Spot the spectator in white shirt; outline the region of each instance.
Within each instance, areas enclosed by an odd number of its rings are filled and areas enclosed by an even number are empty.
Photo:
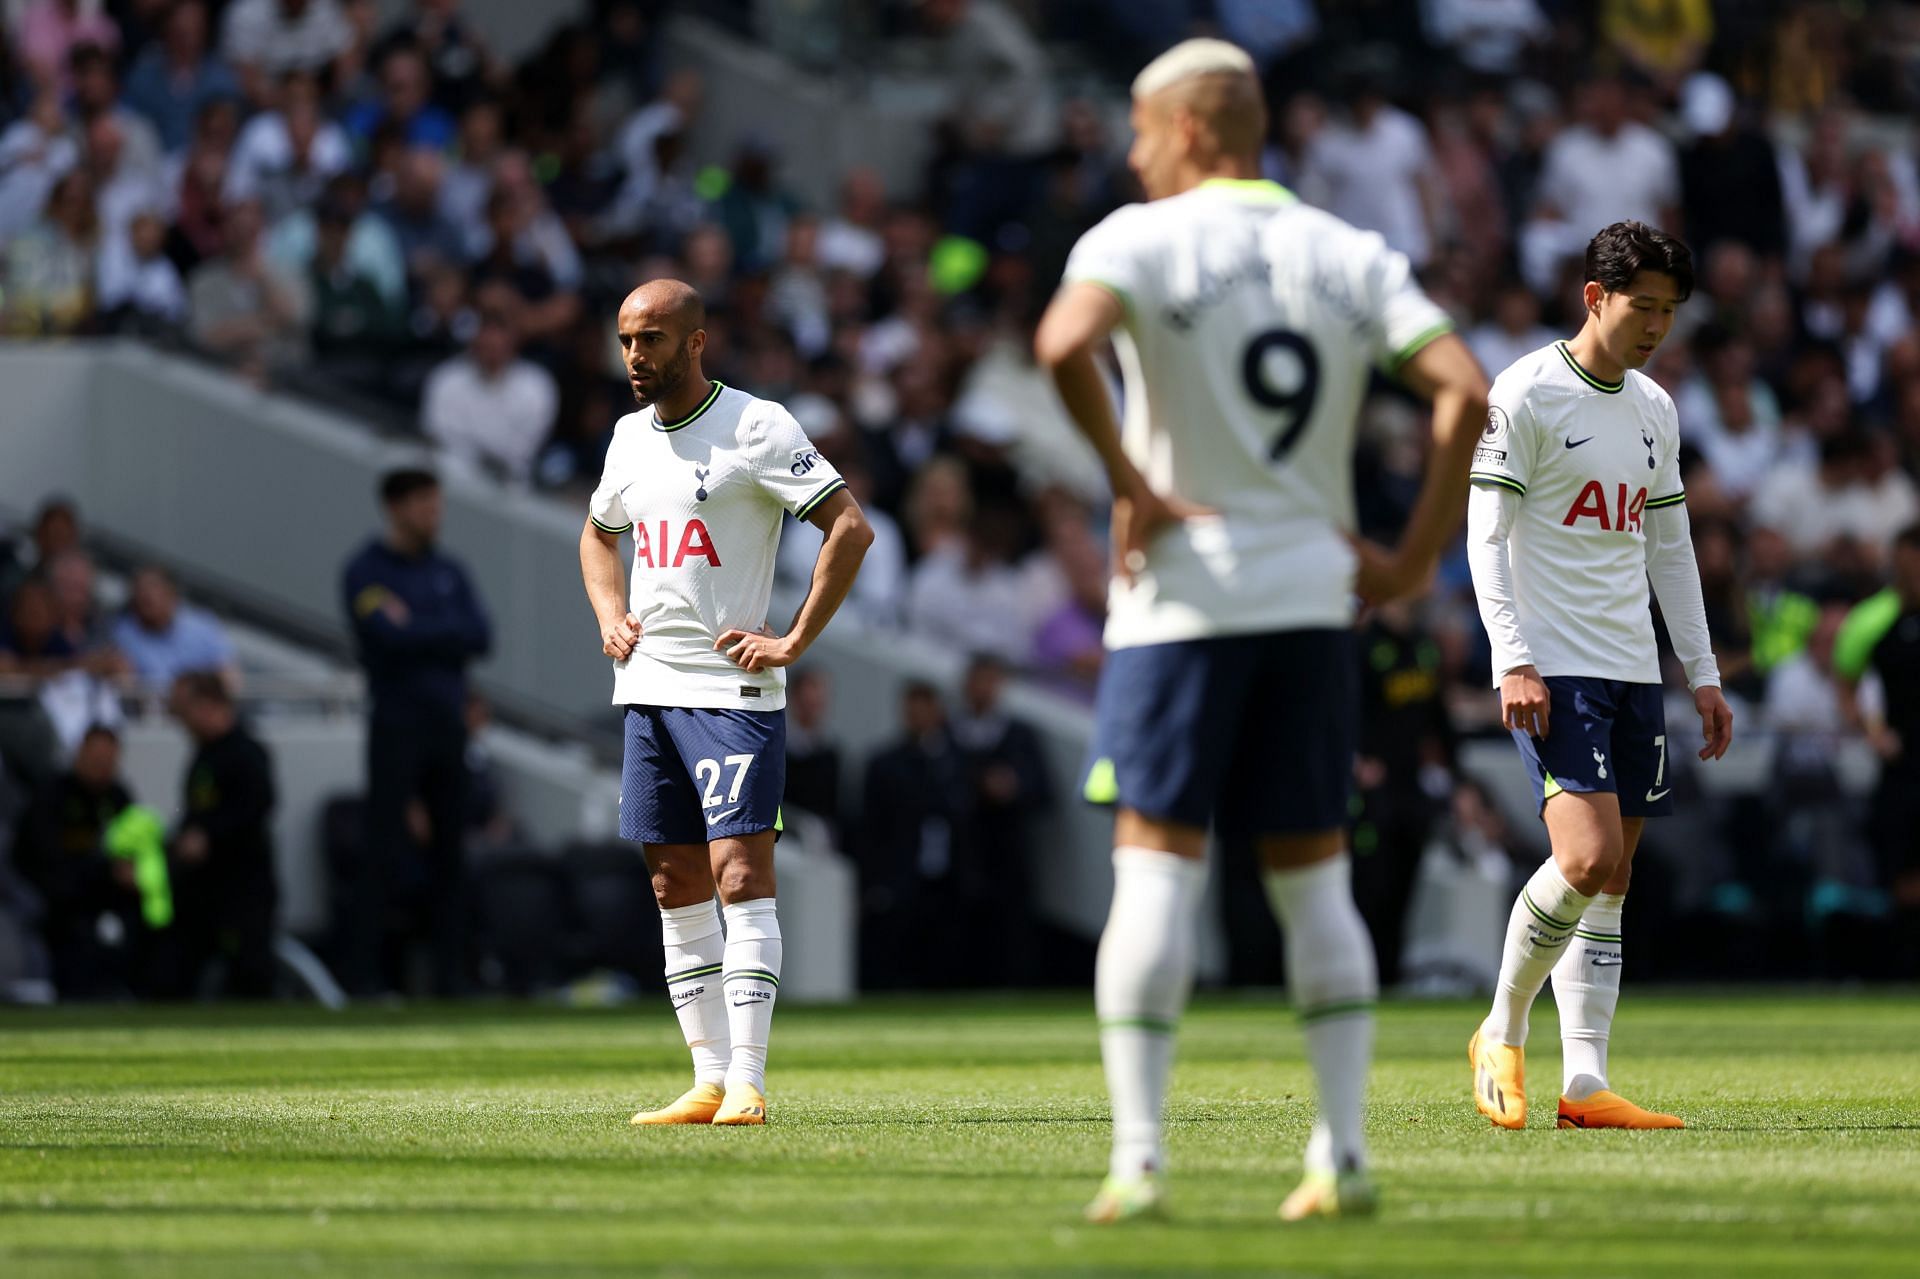
[[[849,171],[843,181],[839,212],[822,225],[819,236],[818,259],[822,269],[845,270],[862,280],[870,279],[886,261],[886,246],[880,230],[887,208],[885,188],[878,174],[873,169],[861,167]]]
[[[704,82],[697,71],[681,70],[666,79],[658,98],[635,111],[621,127],[612,149],[625,176],[604,218],[610,231],[631,233],[646,229],[648,211],[656,200],[665,175],[660,160],[660,139],[685,132],[698,113],[704,92]]]
[[[261,199],[270,224],[298,208],[315,204],[329,179],[352,166],[352,145],[343,129],[322,114],[318,81],[310,72],[292,72],[281,78],[277,90],[277,108],[255,115],[241,130],[230,157],[224,189],[225,200]]]
[[[222,53],[239,74],[246,97],[257,105],[266,103],[274,80],[291,69],[317,73],[338,65],[353,47],[354,33],[338,0],[236,0],[226,12],[222,32]]]
[[[8,125],[0,135],[0,246],[35,223],[60,177],[77,164],[80,153],[79,138],[64,114],[59,97],[50,91],[40,94],[28,115]]]
[[[1673,234],[1681,234],[1678,156],[1673,144],[1660,133],[1629,118],[1627,89],[1617,77],[1603,76],[1586,83],[1579,92],[1579,123],[1562,131],[1547,147],[1536,189],[1535,215],[1522,234],[1523,271],[1530,283],[1543,291],[1557,286],[1561,264],[1580,255],[1595,229],[1623,220],[1639,220]]]
[[[1750,511],[1755,522],[1780,531],[1800,558],[1826,557],[1839,541],[1862,537],[1874,524],[1874,498],[1867,485],[1868,445],[1857,433],[1849,431],[1822,440],[1818,467],[1783,466],[1773,469],[1754,495]]]
[[[1860,506],[1856,531],[1865,543],[1883,556],[1901,530],[1920,520],[1920,495],[1913,480],[1900,465],[1900,451],[1897,441],[1889,434],[1877,432],[1870,436],[1863,472],[1865,499]]]
[[[535,459],[554,425],[558,414],[558,389],[551,375],[541,366],[518,357],[518,340],[509,320],[514,303],[509,290],[497,285],[485,288],[480,299],[480,328],[465,354],[444,362],[429,375],[423,394],[422,429],[460,463],[497,470],[516,482],[527,481]]]
[[[468,105],[461,115],[459,133],[451,162],[440,187],[441,212],[457,229],[464,244],[470,244],[486,234],[486,205],[493,186],[493,167],[504,152],[504,118],[501,105],[492,98],[481,98]]]
[[[1654,130],[1629,118],[1626,87],[1615,77],[1599,77],[1582,88],[1578,123],[1562,132],[1547,149],[1537,197],[1543,212],[1583,228],[1601,227],[1622,220],[1638,220],[1677,234],[1679,193],[1677,159],[1673,144]]]
[[[1754,374],[1755,357],[1750,341],[1711,322],[1695,334],[1693,348],[1699,368],[1680,388],[1675,398],[1682,437],[1702,449],[1727,495],[1741,501],[1753,494],[1782,456],[1779,406],[1771,388]]]
[[[1035,619],[1026,614],[1027,598],[1022,575],[1007,562],[1004,546],[1008,539],[996,525],[1002,518],[990,513],[975,517],[962,544],[945,546],[923,556],[913,570],[907,596],[907,629],[921,635],[937,638],[956,650],[990,653],[1018,666],[1031,656]]]
[[[121,326],[145,329],[183,324],[187,311],[186,286],[176,266],[164,252],[166,225],[154,210],[141,210],[131,219],[127,237],[102,242],[96,274],[97,307]]]
[[[74,115],[83,127],[108,119],[116,125],[121,141],[122,160],[130,171],[152,179],[158,179],[163,154],[158,131],[143,115],[121,104],[119,78],[111,57],[97,46],[87,45],[76,49],[71,60],[73,84],[72,104]]]
[[[1467,336],[1469,348],[1490,376],[1496,376],[1524,356],[1553,342],[1557,334],[1540,323],[1540,300],[1519,280],[1509,280],[1501,286],[1488,321],[1474,328]]]
[[[1535,0],[1421,0],[1422,24],[1431,43],[1449,49],[1468,69],[1485,74],[1512,75],[1521,70],[1521,61],[1531,46],[1548,38],[1552,29]]]
[[[870,625],[891,629],[899,627],[907,592],[908,572],[905,538],[895,520],[872,502],[872,478],[864,465],[850,461],[839,468],[851,496],[859,503],[871,522],[875,536],[844,608]],[[789,518],[785,521],[779,545],[777,561],[782,577],[795,586],[809,583],[824,536],[814,525]]]
[[[1358,227],[1379,232],[1390,247],[1407,255],[1416,269],[1424,267],[1431,257],[1439,191],[1437,175],[1424,124],[1387,102],[1385,76],[1375,69],[1356,75],[1348,120],[1321,131],[1309,146],[1301,181],[1301,195]]]
[[[128,248],[128,229],[135,214],[163,206],[165,193],[157,169],[137,167],[130,159],[121,121],[104,113],[87,122],[83,128],[84,151],[82,162],[93,182],[102,245],[118,252]]]

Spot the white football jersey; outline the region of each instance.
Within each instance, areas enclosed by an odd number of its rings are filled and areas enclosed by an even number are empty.
[[[1500,487],[1523,499],[1509,536],[1513,597],[1520,633],[1542,675],[1582,676],[1645,683],[1661,682],[1649,600],[1644,512],[1683,503],[1677,415],[1672,400],[1651,378],[1630,369],[1618,383],[1602,382],[1580,366],[1562,341],[1522,357],[1493,382],[1488,419],[1471,471],[1474,484]],[[1511,652],[1494,652],[1494,681],[1522,660]]]
[[[1125,382],[1123,446],[1152,486],[1217,512],[1168,529],[1148,548],[1146,570],[1112,586],[1105,642],[1113,649],[1224,634],[1349,625],[1354,558],[1344,535],[1354,527],[1351,465],[1358,412],[1373,367],[1390,371],[1452,325],[1416,284],[1405,256],[1270,182],[1213,180],[1178,196],[1119,209],[1082,237],[1069,259],[1064,278],[1107,286],[1126,306],[1125,326],[1113,335]]]
[[[803,519],[845,484],[785,408],[716,382],[703,405],[678,422],[661,423],[653,406],[625,416],[617,423],[601,480],[591,499],[590,518],[603,532],[632,532],[634,552],[629,566],[630,607],[643,632],[635,653],[615,665],[614,703],[693,708],[779,709],[785,705],[785,671],[776,668],[748,674],[713,646],[727,629],[759,630],[767,621],[779,534],[785,512]]]

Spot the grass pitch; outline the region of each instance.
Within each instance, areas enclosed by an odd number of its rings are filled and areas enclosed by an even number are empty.
[[[1629,988],[1615,1040],[1616,1086],[1695,1125],[1679,1133],[1557,1132],[1548,1127],[1559,1066],[1549,997],[1535,1016],[1534,1128],[1495,1132],[1470,1107],[1464,1045],[1479,1010],[1456,1004],[1384,1007],[1369,1123],[1385,1205],[1377,1220],[1281,1226],[1272,1214],[1293,1181],[1310,1120],[1311,1085],[1298,1030],[1275,997],[1203,1000],[1186,1021],[1172,1104],[1173,1221],[1097,1230],[1077,1219],[1103,1168],[1108,1132],[1089,998],[875,1002],[842,1011],[784,1007],[776,1018],[768,1129],[630,1129],[627,1115],[684,1087],[684,1051],[665,1001],[611,1013],[489,1006],[327,1014],[303,1008],[45,1010],[0,1012],[0,1274],[10,1276],[834,1275],[1109,1274],[1741,1276],[1914,1275],[1920,1249],[1920,998],[1907,994],[1676,996]]]

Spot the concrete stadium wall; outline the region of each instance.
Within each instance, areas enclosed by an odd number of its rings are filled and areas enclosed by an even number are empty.
[[[336,795],[364,789],[364,722],[355,714],[264,714],[253,717],[252,725],[272,754],[278,800],[273,826],[283,926],[299,935],[324,933],[331,919],[319,829],[325,803]],[[782,995],[807,1001],[845,1001],[856,992],[857,888],[854,866],[832,848],[823,826],[802,822],[778,853],[783,929],[790,941],[783,973]],[[486,738],[513,810],[531,839],[553,849],[573,839],[612,839],[619,780],[611,770],[594,768],[584,751],[557,749],[520,735],[495,729]],[[170,721],[148,719],[130,723],[124,730],[124,775],[133,793],[172,823],[181,816],[182,780],[192,748],[184,733]],[[652,927],[651,919],[635,921],[635,927]]]
[[[150,551],[252,607],[344,650],[348,635],[338,588],[340,566],[377,527],[376,478],[390,466],[424,457],[418,445],[380,438],[327,410],[254,390],[215,370],[131,342],[0,345],[0,507],[24,513],[56,490],[75,497],[88,524],[123,546]],[[615,727],[608,674],[579,581],[576,549],[582,514],[557,500],[465,474],[446,474],[446,545],[468,564],[495,623],[495,654],[476,668],[481,685],[498,703],[579,740],[607,743]],[[1092,724],[1086,709],[1035,688],[1012,691],[1010,708],[1034,722],[1042,734],[1060,800],[1040,824],[1038,905],[1050,919],[1085,936],[1097,935],[1110,897],[1109,824],[1074,796]],[[865,755],[897,733],[900,690],[913,677],[957,689],[958,658],[896,635],[867,631],[844,618],[830,629],[808,659],[831,673],[836,688],[830,729],[846,748],[846,772],[856,789]],[[594,821],[611,821],[612,805],[601,803]],[[1206,956],[1207,972],[1217,970],[1218,949]],[[775,601],[780,616],[798,601]]]

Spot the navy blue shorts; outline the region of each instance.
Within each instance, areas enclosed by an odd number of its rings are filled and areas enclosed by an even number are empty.
[[[777,828],[785,776],[785,711],[753,711],[727,708],[697,709],[628,705],[624,715],[624,750],[620,806],[620,837],[649,844],[695,844]]]
[[[1339,829],[1348,823],[1359,701],[1353,637],[1347,630],[1319,629],[1215,637],[1122,649],[1109,653],[1098,688],[1093,762],[1086,779],[1085,798],[1136,810],[1146,816],[1243,836],[1303,834]]]
[[[1544,681],[1550,694],[1549,733],[1543,740],[1519,730],[1511,730],[1528,770],[1541,811],[1549,798],[1561,792],[1617,792],[1623,817],[1666,816],[1673,811],[1668,765],[1663,693],[1659,685],[1578,676],[1545,676]]]

